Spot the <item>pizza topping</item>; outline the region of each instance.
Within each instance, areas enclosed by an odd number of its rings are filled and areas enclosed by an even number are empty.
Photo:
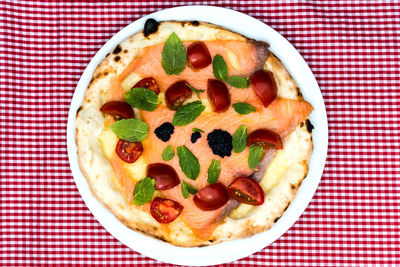
[[[160,223],[170,223],[176,219],[179,216],[183,209],[183,206],[177,202],[170,199],[169,199],[157,197],[151,202],[150,212],[154,219],[158,221]]]
[[[170,140],[171,136],[174,132],[174,127],[170,122],[166,122],[157,127],[154,132],[156,136],[164,142],[166,142]]]
[[[259,163],[260,164],[263,153],[263,147],[260,145],[251,145],[250,148],[249,153],[248,164],[250,169],[253,170],[258,167]]]
[[[173,118],[172,124],[175,126],[183,126],[193,122],[204,110],[205,108],[201,101],[195,101],[181,107],[175,114]]]
[[[213,73],[215,78],[219,80],[224,81],[228,79],[228,70],[227,65],[224,59],[221,55],[218,54],[214,56],[212,64],[213,64]]]
[[[152,91],[158,95],[160,91],[159,87],[156,81],[153,77],[147,77],[137,82],[132,88],[146,88]]]
[[[254,144],[255,145],[261,145],[263,148],[268,149],[270,148],[281,149],[283,148],[282,142],[280,136],[276,133],[270,130],[266,129],[259,129],[255,131],[248,135],[247,141],[247,145],[249,146]]]
[[[151,19],[147,19],[144,26],[144,36],[147,37],[151,34],[157,32],[159,24],[155,19],[149,18]]]
[[[204,131],[198,128],[192,128],[193,133],[194,132],[198,132],[205,133]]]
[[[100,111],[108,114],[114,117],[114,120],[127,119],[134,118],[134,113],[130,105],[127,103],[123,101],[110,101],[106,103],[100,108]]]
[[[200,138],[201,138],[201,133],[199,132],[194,132],[193,134],[192,132],[191,138],[191,142],[194,143]]]
[[[220,161],[213,159],[209,167],[207,172],[208,176],[207,177],[207,181],[209,184],[213,184],[218,182],[218,180],[221,170],[221,165]]]
[[[157,94],[149,89],[145,88],[143,88],[137,87],[139,88],[134,88],[125,94],[125,98],[126,102],[132,106],[136,107],[136,108],[148,111],[153,111],[157,108],[158,102],[158,98]]]
[[[239,102],[232,105],[234,109],[238,114],[242,115],[246,115],[252,112],[256,112],[256,108],[253,106],[249,104],[243,102]]]
[[[154,194],[155,190],[155,180],[149,177],[146,177],[142,179],[137,183],[136,183],[133,194],[133,200],[135,205],[142,205],[150,201],[152,198]]]
[[[240,153],[241,152],[246,148],[247,136],[247,127],[244,125],[240,125],[233,135],[232,143],[234,152],[236,153]]]
[[[197,193],[197,189],[182,180],[181,181],[181,191],[184,198],[186,199],[190,196],[188,195],[191,194],[193,195]]]
[[[162,66],[165,71],[167,75],[174,75],[172,74],[178,75],[185,69],[186,65],[187,58],[186,49],[177,35],[173,32],[168,38],[166,42],[162,51]]]
[[[227,110],[229,108],[230,104],[230,95],[226,85],[222,82],[218,80],[213,79],[209,79],[207,83],[207,95],[212,106],[214,112],[223,112]]]
[[[249,80],[240,76],[230,76],[226,81],[228,84],[236,88],[242,88],[240,89],[248,88],[250,85]]]
[[[197,41],[188,46],[187,51],[188,62],[189,66],[195,69],[202,69],[206,67],[210,64],[211,64],[211,56],[207,47],[204,42],[200,41]]]
[[[116,122],[111,125],[110,128],[116,136],[123,140],[130,142],[137,142],[141,141],[146,138],[149,130],[149,126],[144,122],[140,120],[136,119],[124,119]]]
[[[115,151],[118,156],[124,161],[128,163],[134,163],[141,155],[143,151],[143,147],[141,143],[139,142],[128,142],[120,139],[117,144]]]
[[[228,186],[227,190],[229,197],[233,198],[242,203],[252,205],[263,205],[265,197],[264,196],[264,191],[258,183],[252,179],[248,177],[238,177]]]
[[[172,167],[166,164],[160,163],[156,163],[148,165],[147,170],[147,176],[153,178],[155,181],[155,186],[156,190],[166,190],[174,187],[179,184],[180,181],[176,172]]]
[[[250,83],[252,86],[254,91],[257,95],[258,97],[261,101],[264,107],[268,107],[271,102],[277,97],[277,85],[273,76],[272,72],[265,70],[259,70],[254,73],[250,78]]]
[[[162,154],[162,158],[164,161],[168,161],[172,159],[175,155],[175,153],[174,149],[172,145],[167,146],[165,149],[164,149]]]
[[[165,94],[166,103],[169,109],[174,110],[178,110],[186,100],[192,96],[192,91],[187,82],[183,80],[175,83],[170,86],[167,90]]]
[[[232,136],[227,132],[220,129],[217,129],[208,134],[207,138],[208,144],[212,151],[215,155],[219,155],[220,157],[231,156],[231,152],[233,148],[232,143]]]
[[[179,163],[183,173],[190,179],[195,180],[196,180],[199,175],[200,171],[200,165],[196,156],[184,145],[182,146],[177,147],[177,154],[179,158]]]
[[[194,202],[197,207],[202,210],[206,211],[210,211],[215,210],[223,206],[228,202],[229,198],[225,186],[220,183],[215,183],[205,187],[201,190],[196,193],[193,199]]]
[[[199,99],[201,99],[200,96],[200,94],[198,93],[205,92],[205,90],[199,89],[194,88],[194,87],[187,83],[185,84],[197,95]]]

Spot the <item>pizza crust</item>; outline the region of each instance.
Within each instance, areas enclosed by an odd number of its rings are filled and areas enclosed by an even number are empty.
[[[312,135],[307,129],[305,122],[300,124],[284,141],[284,149],[290,151],[288,159],[289,166],[284,175],[279,182],[271,191],[266,193],[266,200],[264,204],[253,209],[244,218],[238,219],[226,218],[216,229],[209,240],[202,240],[196,237],[180,218],[169,224],[168,230],[161,224],[154,220],[150,214],[139,209],[134,204],[129,204],[121,192],[121,187],[113,172],[111,165],[104,156],[99,142],[97,138],[102,131],[105,119],[99,109],[107,100],[107,91],[111,84],[111,80],[119,75],[135,57],[139,55],[142,48],[164,42],[172,32],[176,32],[182,41],[191,40],[247,40],[244,36],[208,23],[200,23],[196,27],[190,22],[161,22],[158,31],[146,37],[140,32],[125,40],[103,59],[95,71],[87,89],[85,97],[76,117],[76,143],[78,150],[78,157],[80,168],[96,198],[123,223],[132,229],[178,246],[185,246],[189,247],[216,244],[224,241],[247,237],[269,229],[282,215],[294,198],[301,183],[308,173],[308,163],[312,150]],[[302,99],[301,93],[295,82],[279,59],[271,53],[263,67],[274,73],[278,86],[278,96],[291,99]]]

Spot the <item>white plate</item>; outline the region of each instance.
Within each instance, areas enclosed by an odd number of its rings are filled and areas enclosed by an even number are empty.
[[[186,6],[163,10],[144,17],[132,23],[113,36],[98,52],[91,61],[84,72],[78,84],[73,97],[69,113],[67,134],[68,154],[72,173],[79,191],[89,209],[99,222],[116,238],[129,247],[149,257],[162,261],[175,264],[200,266],[218,264],[229,262],[245,257],[260,250],[273,242],[288,230],[300,216],[311,200],[321,179],[327,153],[328,137],[328,131],[326,111],[321,93],[317,83],[310,69],[304,60],[296,50],[284,37],[262,22],[242,13],[223,8],[207,6]],[[145,22],[148,18],[153,18],[159,21],[170,20],[195,20],[209,22],[229,29],[254,39],[269,42],[271,51],[283,62],[298,84],[306,100],[311,103],[314,108],[310,119],[315,128],[313,134],[314,150],[309,163],[309,172],[302,184],[294,200],[279,221],[269,230],[246,239],[225,242],[221,244],[198,248],[185,248],[177,247],[141,234],[130,229],[121,223],[93,196],[87,183],[78,166],[77,153],[75,142],[75,115],[82,102],[86,88],[96,67],[105,56],[118,44],[133,34],[142,30]]]

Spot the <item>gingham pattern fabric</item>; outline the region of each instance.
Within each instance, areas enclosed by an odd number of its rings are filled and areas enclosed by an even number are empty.
[[[257,1],[178,1],[75,2],[25,2],[0,0],[0,68],[1,120],[0,124],[1,146],[1,266],[26,266],[68,264],[168,266],[134,252],[111,236],[92,216],[79,194],[69,168],[66,145],[67,114],[75,87],[86,65],[102,45],[124,26],[147,14],[173,6],[199,4],[222,6],[240,11],[263,21],[279,32],[293,44],[309,64],[321,88],[327,108],[329,123],[329,148],[326,166],[320,185],[312,201],[300,219],[278,240],[258,253],[227,265],[234,266],[323,266],[400,265],[400,209],[400,147],[399,143],[400,87],[400,2],[359,2],[297,1],[293,2]]]

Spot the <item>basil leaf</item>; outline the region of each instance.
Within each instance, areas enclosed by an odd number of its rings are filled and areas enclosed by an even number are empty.
[[[204,111],[205,107],[202,103],[201,101],[195,101],[181,107],[175,114],[173,118],[172,124],[175,126],[183,126],[188,124],[192,122]]]
[[[227,80],[228,76],[228,70],[227,65],[224,59],[221,55],[218,54],[214,56],[212,64],[213,66],[213,73],[216,79],[224,81]]]
[[[205,92],[205,90],[197,89],[190,85],[191,84],[186,83],[186,84],[198,97],[200,100],[200,96],[199,93],[201,92]]]
[[[168,161],[172,159],[174,157],[175,153],[174,149],[172,145],[167,146],[163,151],[162,154],[162,158],[164,161]]]
[[[231,76],[233,77],[229,77],[226,81],[228,84],[234,87],[243,89],[244,88],[248,88],[250,85],[249,81],[247,79],[240,76]]]
[[[177,147],[177,154],[179,158],[179,163],[182,170],[185,175],[189,178],[193,180],[196,180],[200,172],[200,165],[198,161],[198,160],[188,148],[184,145],[182,146]]]
[[[126,102],[132,106],[136,107],[136,108],[148,111],[153,111],[157,108],[158,102],[158,97],[156,93],[146,88],[142,88],[138,87],[139,88],[134,88],[130,91],[129,91],[125,94],[125,98]]]
[[[155,191],[155,180],[149,177],[145,177],[136,184],[135,187],[133,194],[133,200],[135,205],[142,205],[150,201],[152,198]]]
[[[110,128],[118,138],[130,142],[136,142],[141,141],[146,138],[149,130],[149,126],[144,122],[140,120],[134,119],[123,119],[113,123],[110,127]]]
[[[172,74],[178,75],[184,70],[186,66],[186,62],[187,58],[186,49],[177,35],[173,32],[167,39],[162,52],[162,66],[165,71],[167,75],[174,75]]]
[[[187,199],[189,197],[189,193],[193,195],[197,193],[197,189],[182,180],[181,181],[181,191],[184,198]]]
[[[259,145],[253,145],[250,147],[248,163],[250,168],[251,169],[253,170],[260,164],[263,152],[263,147]]]
[[[220,174],[221,168],[221,166],[220,161],[213,159],[208,169],[208,176],[207,181],[209,184],[213,184],[217,182],[218,182],[218,178]]]
[[[234,152],[236,153],[240,153],[241,152],[246,148],[247,136],[247,127],[244,125],[240,125],[234,134],[233,137],[232,143]]]
[[[198,128],[192,128],[193,133],[194,132],[198,132],[205,133],[204,131]]]
[[[242,115],[246,115],[252,112],[256,112],[256,108],[253,106],[249,104],[243,102],[239,102],[232,105],[234,109],[238,114]]]

